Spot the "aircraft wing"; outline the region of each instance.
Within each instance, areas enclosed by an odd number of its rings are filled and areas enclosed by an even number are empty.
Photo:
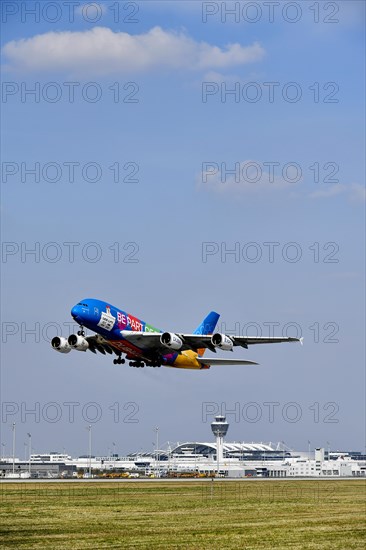
[[[238,336],[229,336],[233,340],[234,346],[240,346],[246,348],[250,345],[259,344],[284,343],[282,342],[299,342],[302,344],[304,338],[286,337],[260,337]]]
[[[121,335],[128,341],[137,346],[154,351],[167,353],[167,347],[161,343],[161,337],[164,333],[150,332],[121,331]],[[176,333],[183,343],[179,351],[190,350],[196,351],[203,348],[206,348],[216,353],[217,347],[212,344],[212,335],[192,334]],[[250,345],[259,344],[265,344],[287,342],[298,342],[302,343],[302,338],[286,337],[262,337],[234,336],[229,336],[234,346],[240,346],[246,348]]]
[[[93,335],[95,336],[88,336],[85,338],[87,341],[89,345],[88,349],[94,353],[99,352],[105,355],[106,353],[111,354],[113,354],[113,352],[118,353],[118,349],[117,352],[114,347],[114,346],[109,343],[107,343],[104,339],[97,335]]]
[[[169,348],[161,343],[161,337],[163,333],[155,332],[120,331],[123,338],[132,344],[142,349],[165,354],[169,353]],[[216,353],[215,347],[211,343],[210,337],[203,335],[184,335],[180,333],[176,335],[182,340],[183,344],[179,351],[192,350],[196,351],[198,349],[207,348]],[[192,336],[192,340],[188,337]]]
[[[248,360],[236,359],[208,358],[198,357],[197,360],[203,365],[217,366],[218,365],[258,365],[258,363],[253,361]]]

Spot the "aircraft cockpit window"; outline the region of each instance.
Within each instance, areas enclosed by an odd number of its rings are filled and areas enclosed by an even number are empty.
[[[77,304],[85,307],[89,307],[88,304],[83,303],[79,303]]]

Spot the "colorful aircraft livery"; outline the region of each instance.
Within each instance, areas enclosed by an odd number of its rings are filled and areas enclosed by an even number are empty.
[[[74,306],[71,311],[72,317],[80,327],[79,331],[67,338],[56,336],[51,341],[52,348],[61,353],[68,353],[72,350],[98,352],[104,355],[109,354],[114,356],[113,364],[124,364],[128,359],[130,367],[158,367],[162,366],[197,370],[208,369],[213,365],[257,365],[254,361],[239,359],[213,358],[203,357],[207,348],[215,354],[217,350],[232,351],[234,347],[239,346],[247,349],[249,345],[258,344],[302,341],[302,339],[287,337],[258,337],[225,335],[214,331],[220,315],[213,311],[208,314],[192,334],[165,332],[160,330],[134,316],[103,301],[92,299],[85,299]],[[84,327],[96,333],[91,336],[86,336]]]

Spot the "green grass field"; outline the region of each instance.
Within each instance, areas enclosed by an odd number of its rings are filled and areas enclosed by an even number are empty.
[[[145,549],[159,548],[174,549],[297,549],[364,550],[366,538],[365,526],[366,510],[365,500],[366,485],[364,480],[310,481],[306,480],[249,480],[224,482],[215,480],[206,482],[148,482],[108,483],[86,482],[38,483],[1,483],[0,545],[1,549],[99,549],[104,548]]]

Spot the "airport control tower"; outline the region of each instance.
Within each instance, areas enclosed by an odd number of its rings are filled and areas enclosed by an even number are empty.
[[[211,424],[211,428],[213,433],[216,437],[216,443],[217,453],[216,451],[217,459],[217,473],[219,475],[220,465],[223,461],[223,439],[226,435],[228,430],[229,425],[226,421],[226,417],[222,415],[217,415],[214,420]]]

